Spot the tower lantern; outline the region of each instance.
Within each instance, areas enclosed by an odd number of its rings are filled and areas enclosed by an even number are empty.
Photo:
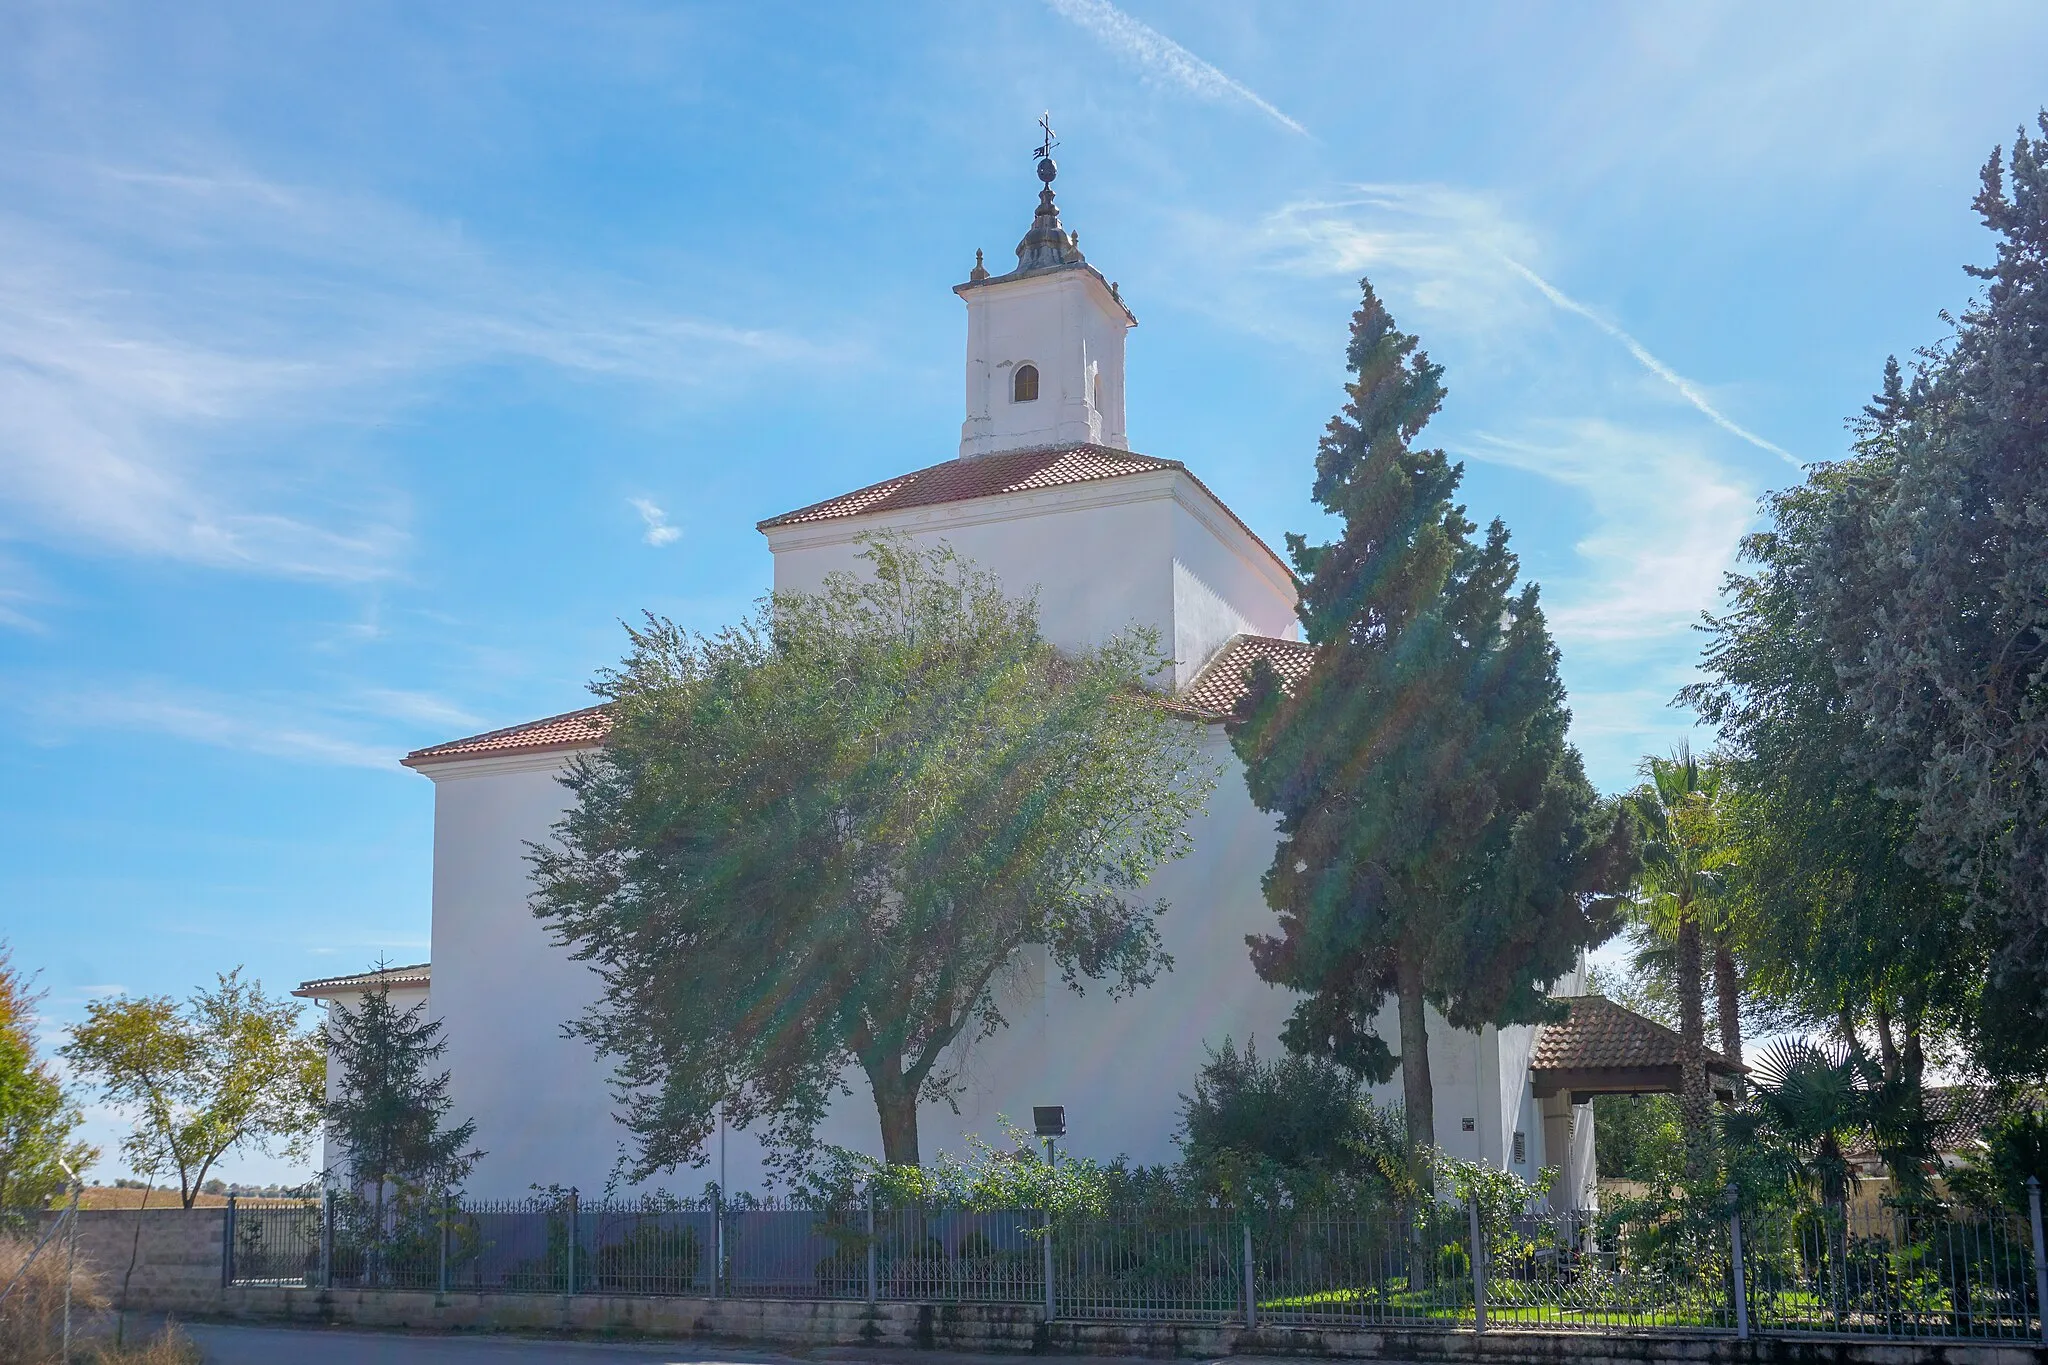
[[[1031,225],[1016,247],[1017,267],[1002,275],[989,274],[979,256],[970,280],[954,288],[969,310],[965,384],[966,411],[959,452],[962,459],[1015,449],[1087,443],[1127,449],[1124,392],[1125,334],[1137,321],[1116,290],[1082,255],[1076,234],[1062,225],[1053,187],[1059,169],[1050,154],[1057,144],[1047,116],[1040,121],[1044,139],[1034,152],[1041,188]]]

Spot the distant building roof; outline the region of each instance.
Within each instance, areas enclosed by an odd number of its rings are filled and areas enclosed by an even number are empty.
[[[608,705],[601,704],[412,751],[401,762],[410,768],[454,760],[590,748],[600,745],[612,725]]]
[[[291,993],[296,997],[316,999],[359,994],[374,990],[381,984],[396,989],[430,986],[430,963],[395,966],[381,970],[306,981]]]
[[[1540,1025],[1529,1067],[1538,1099],[1567,1089],[1579,1094],[1608,1093],[1677,1093],[1680,1040],[1677,1032],[1601,996],[1578,996],[1559,1001],[1570,1009],[1566,1020]],[[1706,1050],[1706,1067],[1711,1077],[1735,1077],[1740,1068],[1716,1051]]]

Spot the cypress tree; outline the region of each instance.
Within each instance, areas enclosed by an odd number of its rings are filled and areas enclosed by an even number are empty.
[[[1349,400],[1320,442],[1313,499],[1342,522],[1342,535],[1326,545],[1286,538],[1302,586],[1299,616],[1316,659],[1291,695],[1269,664],[1257,664],[1230,730],[1254,803],[1278,816],[1282,839],[1263,883],[1280,932],[1248,939],[1259,975],[1303,993],[1283,1038],[1293,1051],[1330,1057],[1377,1083],[1402,1070],[1408,1140],[1419,1150],[1435,1143],[1425,1007],[1432,1005],[1455,1027],[1534,1022],[1554,1014],[1543,987],[1572,968],[1581,950],[1611,935],[1633,860],[1627,824],[1594,792],[1565,736],[1569,715],[1535,584],[1516,587],[1518,564],[1498,519],[1482,538],[1453,499],[1463,473],[1442,451],[1413,444],[1445,398],[1441,370],[1401,332],[1366,280],[1348,348]],[[1398,1055],[1378,1032],[1377,1018],[1389,995],[1398,1002]]]

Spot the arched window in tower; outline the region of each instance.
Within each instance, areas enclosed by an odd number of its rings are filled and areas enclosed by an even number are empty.
[[[1013,401],[1018,402],[1035,401],[1039,395],[1039,375],[1035,365],[1023,364],[1016,368],[1013,378]]]

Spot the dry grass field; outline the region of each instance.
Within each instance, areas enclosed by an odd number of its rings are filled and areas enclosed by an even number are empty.
[[[135,1209],[143,1206],[144,1194],[148,1195],[147,1208],[176,1208],[181,1203],[177,1188],[158,1187],[146,1192],[140,1188],[104,1186],[87,1186],[80,1199],[81,1209]],[[226,1206],[227,1196],[201,1193],[195,1201],[195,1208],[219,1208]],[[266,1199],[258,1196],[240,1196],[237,1203],[244,1207],[263,1204],[300,1202],[295,1200]]]

